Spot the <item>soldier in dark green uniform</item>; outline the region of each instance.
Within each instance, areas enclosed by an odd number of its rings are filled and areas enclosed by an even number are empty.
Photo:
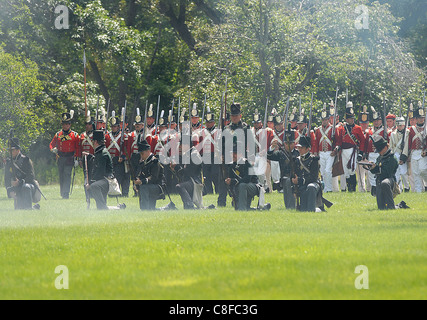
[[[94,131],[93,135],[94,149],[95,150],[94,155],[84,152],[82,157],[87,157],[88,167],[92,168],[92,172],[88,176],[92,178],[88,185],[85,186],[89,197],[95,199],[98,210],[109,210],[107,203],[107,197],[109,189],[109,183],[107,178],[113,178],[113,165],[111,156],[105,146],[104,131]]]
[[[389,148],[387,141],[383,137],[379,136],[376,138],[372,138],[374,146],[379,155],[375,164],[373,164],[370,168],[365,166],[371,173],[375,174],[377,183],[376,194],[378,209],[383,210],[392,210],[396,209],[393,192],[396,182],[396,174],[399,164],[394,155]]]
[[[227,166],[227,175],[225,182],[233,199],[235,210],[242,211],[246,211],[251,210],[251,204],[254,197],[260,195],[260,188],[263,188],[259,183],[258,177],[255,173],[254,169],[247,159],[243,157],[243,142],[237,142],[233,144],[233,163],[228,165]],[[270,210],[270,204],[259,203],[258,209],[263,210]]]
[[[14,208],[17,210],[24,210],[39,209],[40,207],[37,203],[33,208],[33,203],[37,202],[41,199],[36,200],[36,192],[39,192],[36,186],[37,182],[35,180],[34,170],[32,162],[29,158],[22,154],[18,138],[13,138],[9,141],[10,145],[12,159],[8,159],[5,168],[5,175],[4,179],[8,197],[14,199]]]
[[[308,136],[301,136],[299,143],[296,146],[300,154],[296,163],[296,174],[292,181],[298,188],[298,194],[300,198],[300,204],[299,211],[308,212],[315,212],[320,210],[324,210],[322,198],[322,193],[321,184],[319,180],[320,165],[319,164],[319,157],[315,156],[310,152],[311,146],[311,138]]]
[[[143,140],[137,144],[140,155],[140,161],[139,163],[137,177],[135,181],[135,186],[139,193],[139,202],[141,210],[155,210],[157,200],[165,198],[163,190],[164,184],[164,169],[159,160],[155,157],[151,151],[151,147],[146,140]]]
[[[267,154],[267,160],[278,161],[280,166],[280,171],[282,176],[281,181],[281,186],[283,190],[284,199],[285,207],[288,209],[296,209],[296,199],[294,190],[291,179],[295,172],[295,168],[296,160],[300,153],[295,149],[295,139],[296,131],[292,129],[285,131],[284,148],[277,139],[273,139],[271,149]]]

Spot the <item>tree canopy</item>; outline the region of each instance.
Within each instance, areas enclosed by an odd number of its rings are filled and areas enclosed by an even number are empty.
[[[193,102],[201,104],[206,94],[209,107],[219,113],[222,98],[226,89],[230,100],[239,101],[244,107],[244,115],[249,117],[255,109],[264,110],[267,100],[270,108],[283,109],[288,96],[294,107],[300,100],[307,109],[313,92],[315,111],[334,98],[336,89],[340,87],[339,109],[345,108],[346,89],[358,112],[363,105],[380,106],[385,98],[389,109],[396,112],[400,104],[404,106],[421,99],[426,77],[426,3],[421,0],[386,1],[354,0],[286,0],[69,0],[60,2],[52,0],[10,0],[0,3],[0,90],[2,95],[0,129],[3,146],[10,128],[14,126],[27,147],[41,138],[48,139],[58,130],[60,113],[71,109],[75,110],[77,119],[83,119],[85,107],[83,53],[87,56],[87,98],[89,109],[94,112],[99,95],[104,110],[109,100],[111,110],[119,111],[127,100],[129,118],[134,118],[136,107],[145,108],[146,102],[155,104],[160,94],[162,109],[170,108],[173,99],[187,102],[189,95]],[[73,126],[76,131],[83,131],[83,121],[79,121]],[[357,24],[362,18],[369,22],[366,28]],[[54,10],[65,4],[65,11]]]

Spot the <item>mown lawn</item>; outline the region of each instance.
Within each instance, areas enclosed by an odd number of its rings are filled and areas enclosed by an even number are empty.
[[[123,211],[99,212],[93,209],[87,212],[83,187],[75,187],[74,194],[70,200],[60,200],[58,187],[42,187],[49,201],[42,200],[40,211],[13,211],[13,201],[6,199],[5,189],[0,190],[0,299],[187,299],[191,300],[242,299],[423,299],[427,298],[427,194],[407,194],[399,196],[398,201],[405,200],[412,209],[390,212],[377,211],[375,199],[366,194],[328,194],[327,198],[336,204],[326,213],[301,213],[285,211],[281,194],[267,195],[267,200],[272,203],[272,211],[238,213],[230,208],[204,211],[140,212],[136,198],[123,199],[128,208]],[[59,290],[55,288],[56,266],[67,266],[69,273],[69,290]],[[357,290],[355,267],[365,265],[369,271],[369,290]],[[205,205],[216,204],[216,196],[206,196]],[[182,204],[178,196],[173,196],[173,201],[182,209]],[[117,201],[111,198],[108,205],[114,205]],[[166,205],[168,200],[158,204]]]

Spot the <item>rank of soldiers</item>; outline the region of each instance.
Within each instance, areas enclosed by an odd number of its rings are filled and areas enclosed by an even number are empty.
[[[113,207],[107,207],[107,197],[138,197],[141,210],[156,210],[156,201],[170,198],[170,204],[161,210],[177,209],[169,194],[179,194],[185,210],[225,207],[229,196],[235,210],[268,210],[272,206],[265,202],[265,194],[276,191],[283,194],[285,208],[311,212],[324,211],[333,205],[323,197],[330,192],[369,192],[376,198],[379,209],[407,208],[406,203],[394,204],[395,196],[403,191],[424,192],[427,187],[426,129],[424,104],[419,103],[416,108],[411,104],[406,119],[364,106],[357,117],[352,101],[347,103],[343,122],[339,121],[336,103],[331,102],[321,108],[320,126],[311,130],[312,112],[308,118],[303,108],[288,110],[283,116],[273,109],[262,116],[256,109],[250,126],[241,119],[245,108],[234,102],[228,110],[222,109],[219,119],[204,103],[202,116],[196,103],[188,110],[179,108],[177,118],[174,113],[174,104],[169,110],[155,113],[151,104],[143,116],[137,108],[132,131],[126,118],[126,110],[122,110],[121,116],[100,114],[93,117],[88,114],[85,120],[86,130],[81,135],[72,130],[74,111],[66,112],[61,115],[62,130],[55,134],[49,148],[55,155],[59,172],[60,194],[63,199],[68,199],[72,193],[76,167],[81,166],[84,172],[86,200],[90,208],[90,199],[95,199],[97,210],[124,209],[124,204]],[[10,137],[10,158],[6,167],[5,183],[9,197],[15,198],[15,209],[37,209],[41,191],[35,179],[31,161],[20,152],[19,139]],[[202,198],[207,194],[218,194],[217,203],[206,207]],[[253,208],[251,203],[257,198],[258,202]]]

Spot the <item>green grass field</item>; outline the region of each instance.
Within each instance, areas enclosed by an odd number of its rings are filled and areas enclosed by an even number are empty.
[[[285,210],[281,194],[266,195],[273,207],[270,212],[256,212],[238,213],[230,208],[204,211],[140,212],[136,198],[122,199],[129,207],[124,211],[99,212],[93,209],[87,212],[83,187],[76,187],[71,200],[60,200],[58,187],[42,187],[49,201],[42,200],[40,211],[14,211],[12,201],[7,199],[4,187],[0,191],[0,299],[156,299],[212,300],[245,299],[270,300],[303,299],[427,299],[427,195],[406,194],[399,196],[398,201],[405,200],[412,209],[390,212],[377,211],[375,199],[366,194],[333,194],[326,197],[336,204],[326,213],[299,213]],[[369,290],[355,289],[355,267],[365,265],[369,271]],[[69,272],[69,290],[58,290],[55,286],[55,267],[65,265]],[[205,205],[216,204],[216,196],[206,196]],[[182,209],[180,198],[173,195],[173,201]],[[117,201],[111,198],[108,205],[114,205]],[[167,205],[167,200],[158,205]]]

